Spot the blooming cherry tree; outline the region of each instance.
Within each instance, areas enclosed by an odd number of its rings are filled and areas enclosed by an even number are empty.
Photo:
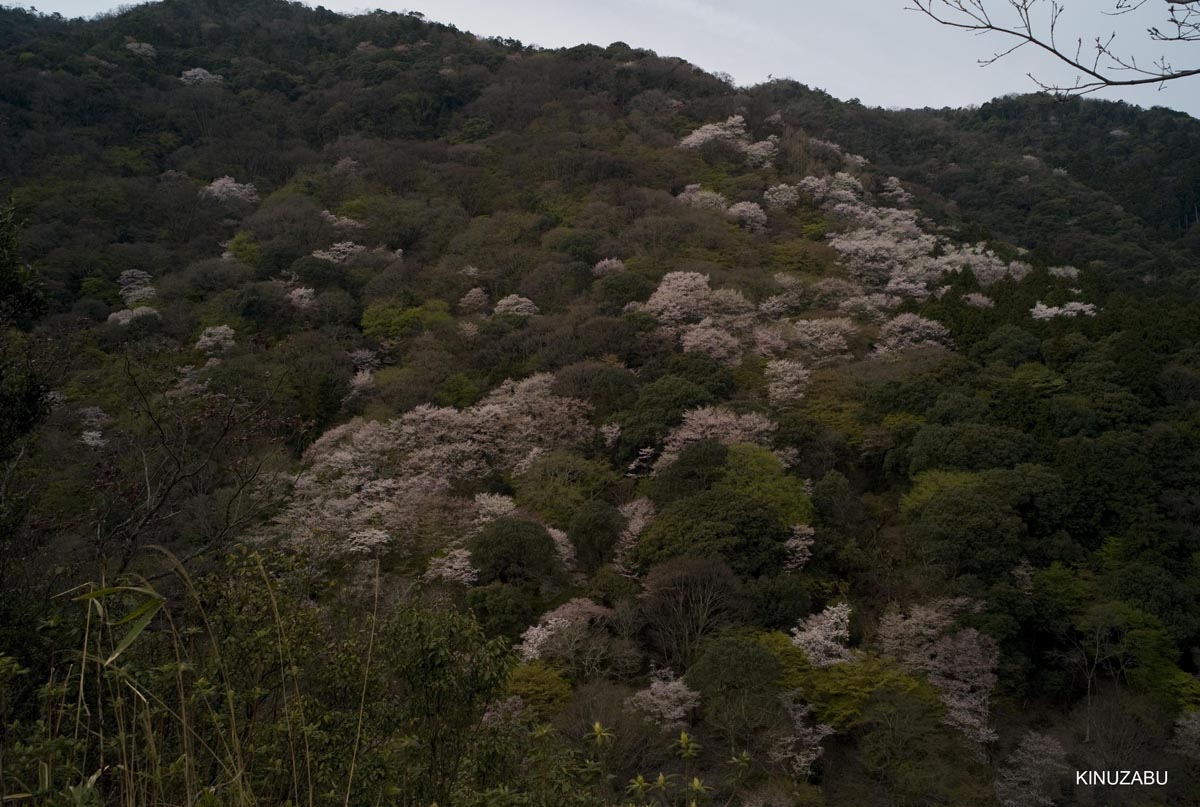
[[[851,608],[848,604],[842,603],[825,608],[822,612],[810,616],[799,626],[792,631],[792,643],[803,651],[811,664],[818,667],[825,667],[849,660],[851,652],[848,648]]]
[[[121,296],[126,306],[132,308],[138,304],[153,299],[156,295],[151,276],[146,271],[135,269],[130,269],[122,272],[117,281]]]
[[[670,272],[663,277],[658,286],[645,305],[645,310],[665,324],[675,324],[702,319],[710,312],[712,305],[711,292],[708,276],[693,272]]]
[[[709,318],[696,325],[687,327],[681,336],[681,344],[685,352],[697,352],[706,354],[722,364],[731,365],[737,364],[743,355],[740,341],[728,332],[715,326]]]
[[[802,351],[811,365],[820,366],[848,357],[850,352],[848,339],[858,332],[858,328],[851,320],[839,317],[824,319],[798,320],[791,324],[790,343]]]
[[[1039,301],[1030,311],[1032,318],[1036,320],[1047,320],[1061,317],[1066,318],[1073,318],[1079,316],[1095,316],[1097,312],[1095,304],[1071,301],[1059,306],[1048,306]]]
[[[124,44],[124,48],[133,54],[142,58],[153,59],[157,57],[157,50],[153,45],[135,40],[127,36]]]
[[[875,349],[879,353],[890,353],[919,348],[949,346],[951,342],[948,330],[938,322],[923,318],[915,314],[905,313],[897,316],[887,322],[880,331]]]
[[[653,520],[656,514],[656,507],[649,498],[639,498],[623,504],[618,508],[626,523],[614,546],[614,568],[625,574],[629,574],[628,557],[635,547],[641,534]]]
[[[620,258],[606,258],[597,262],[592,268],[591,273],[594,277],[598,278],[607,276],[625,271],[625,264]]]
[[[232,327],[225,325],[209,326],[203,330],[195,345],[196,349],[208,353],[224,352],[235,346],[235,333]]]
[[[704,210],[713,210],[723,212],[730,206],[727,200],[722,194],[712,191],[703,189],[700,184],[689,184],[676,198],[679,202],[691,207]]]
[[[1195,763],[1200,763],[1200,710],[1191,710],[1180,716],[1175,722],[1173,737],[1170,747],[1171,751]]]
[[[337,264],[345,264],[358,255],[366,251],[366,247],[351,241],[336,242],[326,249],[314,250],[311,254],[315,258]]]
[[[192,86],[218,86],[222,84],[224,80],[223,76],[213,73],[201,67],[195,67],[183,71],[180,76],[180,81],[185,84]]]
[[[1053,807],[1061,782],[1069,770],[1065,749],[1055,738],[1035,732],[1028,732],[1000,767],[994,786],[997,799],[1003,807]]]
[[[790,723],[789,729],[774,739],[768,757],[772,763],[779,765],[794,779],[802,781],[812,774],[812,766],[823,754],[822,741],[836,732],[831,726],[814,722],[811,718],[811,707],[799,700],[800,692],[791,692],[781,697]]]
[[[705,124],[684,137],[679,143],[679,147],[686,150],[696,150],[715,142],[739,148],[746,142],[747,134],[744,117],[740,115],[733,115],[723,122]]]
[[[344,555],[352,555],[370,556],[379,554],[391,541],[391,536],[387,531],[373,527],[369,527],[352,531],[343,546]]]
[[[365,225],[354,219],[337,215],[328,210],[322,210],[320,214],[322,218],[338,230],[359,230],[363,229]]]
[[[654,465],[654,473],[658,472],[672,464],[687,445],[704,440],[711,440],[730,446],[742,443],[752,443],[761,444],[770,439],[778,425],[765,416],[757,413],[740,415],[721,407],[703,407],[685,412],[681,424],[671,431],[666,440],[661,454]]]
[[[765,168],[770,166],[778,152],[778,138],[773,135],[764,140],[745,144],[741,148],[746,164],[752,168]]]
[[[691,715],[700,704],[700,694],[691,689],[667,667],[653,671],[649,685],[625,700],[625,708],[641,714],[649,721],[667,731],[675,731],[687,727]]]
[[[763,231],[767,223],[767,216],[761,207],[757,203],[746,201],[733,204],[725,212],[738,223],[743,229],[753,232]]]
[[[806,566],[812,555],[812,546],[814,542],[815,531],[812,526],[805,524],[792,525],[792,535],[784,544],[786,555],[784,566],[788,571],[799,572]]]
[[[121,326],[128,326],[134,321],[148,317],[152,318],[156,318],[160,317],[159,312],[154,308],[147,306],[138,306],[132,309],[125,309],[111,313],[107,319],[108,322]]]
[[[459,300],[457,304],[458,309],[464,313],[477,313],[483,311],[487,306],[489,301],[487,293],[482,287],[474,287],[465,293]]]
[[[292,306],[301,311],[310,311],[316,308],[316,294],[314,289],[306,287],[298,287],[291,290],[287,295],[287,300]]]
[[[764,194],[764,202],[768,208],[778,210],[789,210],[797,206],[800,200],[800,191],[795,185],[779,184],[769,188]]]
[[[894,176],[887,178],[884,182],[884,189],[880,194],[881,197],[901,207],[906,207],[912,204],[914,197],[904,188],[900,179]]]
[[[705,124],[684,137],[679,143],[679,147],[686,150],[697,150],[715,143],[721,144],[733,150],[740,152],[748,165],[754,168],[767,167],[778,152],[775,138],[756,142],[749,141],[744,118],[740,115],[733,115],[723,122]]]
[[[90,429],[82,432],[80,438],[80,442],[84,445],[90,448],[102,448],[106,446],[108,441],[99,430]]]
[[[253,184],[247,183],[239,183],[230,176],[222,176],[200,190],[200,196],[224,202],[229,201],[253,204],[258,202],[260,198],[257,190]]]
[[[938,690],[947,709],[946,722],[958,729],[975,742],[986,743],[995,739],[995,733],[988,724],[989,696],[997,681],[996,671],[1000,651],[994,640],[972,628],[951,632],[955,614],[970,604],[959,598],[914,606],[906,616],[894,607],[880,620],[879,639],[882,649],[912,671],[923,673]]]
[[[480,529],[495,520],[512,515],[516,509],[516,504],[513,498],[502,494],[480,493],[474,497],[474,503],[476,507],[476,515],[474,519],[474,526],[476,530]]]
[[[530,299],[515,294],[511,294],[497,301],[493,311],[494,315],[521,317],[533,316],[539,313],[537,305]]]
[[[606,448],[613,448],[617,443],[622,432],[621,424],[614,422],[610,422],[601,426],[599,430],[603,439]]]
[[[351,377],[349,382],[351,390],[350,396],[357,396],[363,394],[374,385],[375,378],[372,370],[362,369],[356,371]]]
[[[573,448],[590,441],[596,432],[587,420],[591,408],[582,401],[553,394],[554,376],[543,374],[504,382],[473,406],[463,409],[422,405],[386,422],[356,419],[327,431],[305,453],[306,468],[296,480],[290,504],[275,520],[270,531],[320,557],[338,557],[351,531],[376,527],[412,541],[436,537],[444,551],[445,534],[467,537],[486,521],[511,513],[514,504],[505,496],[486,495],[467,503],[451,495],[451,481],[482,478],[491,473],[512,473],[539,450]]]
[[[523,633],[517,651],[524,662],[540,659],[569,657],[573,648],[584,639],[592,625],[607,620],[613,615],[613,611],[586,598],[574,598],[542,616],[538,622]]]
[[[379,368],[380,364],[380,360],[376,352],[368,348],[357,348],[348,353],[351,361],[356,370],[366,370],[373,371]]]
[[[788,349],[788,340],[779,327],[759,327],[754,329],[752,336],[754,345],[754,352],[761,356],[770,357],[779,355]]]
[[[422,579],[428,582],[441,582],[465,586],[472,586],[478,578],[478,570],[473,566],[470,553],[467,549],[460,547],[449,550],[444,554],[431,560],[429,566]]]
[[[768,396],[771,403],[780,406],[794,404],[803,399],[809,378],[809,372],[800,361],[786,359],[778,359],[768,362],[765,369],[765,375],[768,386]]]

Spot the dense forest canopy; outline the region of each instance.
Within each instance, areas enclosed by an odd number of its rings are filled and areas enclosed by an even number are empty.
[[[683,61],[618,44],[551,50],[474,36],[409,13],[344,15],[281,0],[166,0],[86,21],[0,9],[0,273],[0,799],[18,804],[770,805],[1169,805],[1200,799],[1200,121],[1179,113],[1077,98],[1014,96],[969,109],[879,111],[785,80],[740,89]],[[1076,784],[1074,770],[1165,771],[1167,782],[1116,788]]]

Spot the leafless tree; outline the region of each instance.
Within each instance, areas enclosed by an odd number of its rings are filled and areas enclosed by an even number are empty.
[[[981,65],[987,66],[1026,46],[1043,50],[1079,72],[1072,84],[1050,83],[1029,75],[1042,89],[1057,93],[1086,94],[1105,87],[1149,85],[1200,75],[1200,67],[1178,69],[1165,54],[1148,64],[1127,51],[1117,49],[1115,32],[1087,37],[1063,34],[1065,4],[1057,0],[939,0],[913,0],[908,9],[919,12],[944,25],[980,34],[997,33],[1010,38],[1011,46],[979,61]],[[1152,43],[1200,43],[1200,0],[1111,0],[1113,7],[1105,15],[1115,17],[1130,15],[1152,2],[1164,5],[1167,17],[1163,25],[1148,27],[1147,32]]]
[[[262,484],[281,455],[276,445],[251,454],[247,448],[254,439],[273,432],[266,411],[270,398],[250,400],[204,391],[187,405],[171,398],[149,380],[149,374],[127,356],[124,366],[125,379],[135,395],[138,428],[130,435],[124,452],[131,458],[128,469],[112,465],[96,486],[102,491],[95,502],[93,544],[98,560],[115,564],[115,572],[127,569],[137,550],[148,543],[175,543],[184,522],[198,545],[185,559],[189,559],[219,544],[255,519],[271,505],[278,492]]]
[[[653,640],[667,662],[673,669],[684,669],[693,661],[700,642],[729,617],[734,608],[737,595],[737,579],[722,561],[711,559],[684,558],[669,561],[652,568],[646,577],[642,599],[642,608]]]

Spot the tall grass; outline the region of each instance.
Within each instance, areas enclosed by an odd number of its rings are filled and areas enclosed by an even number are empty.
[[[82,610],[78,647],[55,654],[47,680],[39,687],[36,718],[6,726],[7,741],[0,745],[0,799],[4,805],[55,804],[120,807],[304,805],[315,807],[319,798],[311,736],[320,727],[309,719],[303,666],[295,659],[296,632],[311,628],[282,610],[273,579],[259,556],[248,558],[262,596],[237,615],[240,621],[212,617],[212,592],[203,592],[173,554],[159,550],[170,571],[159,588],[144,578],[127,578],[117,585],[88,584],[61,595]],[[374,608],[357,701],[356,729],[341,801],[349,806],[365,711],[378,607],[378,575]],[[8,678],[27,673],[0,654],[0,698]],[[253,648],[268,645],[263,635],[269,636],[271,663],[254,658]],[[0,699],[0,718],[8,724],[7,710]]]

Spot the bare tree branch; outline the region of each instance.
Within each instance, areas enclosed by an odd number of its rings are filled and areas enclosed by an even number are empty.
[[[1164,54],[1149,65],[1139,62],[1135,55],[1126,55],[1115,48],[1117,33],[1091,37],[1091,45],[1085,46],[1084,37],[1074,37],[1074,48],[1060,44],[1060,28],[1065,6],[1058,0],[952,0],[913,0],[906,10],[917,11],[943,25],[980,34],[997,33],[1017,40],[1012,46],[979,61],[982,66],[991,65],[1027,45],[1041,50],[1080,72],[1073,84],[1063,85],[1046,82],[1029,73],[1030,78],[1043,90],[1059,93],[1086,94],[1104,87],[1150,85],[1200,75],[1200,67],[1177,69]],[[1158,0],[1168,8],[1165,26],[1147,28],[1151,41],[1167,43],[1200,42],[1200,0]],[[1113,0],[1115,8],[1104,13],[1109,16],[1124,16],[1143,8],[1150,0]],[[990,9],[1006,5],[1015,17],[1008,22],[999,22]]]
[[[221,455],[232,442],[252,430],[274,395],[278,385],[257,402],[219,394],[207,395],[197,401],[201,411],[186,414],[186,407],[165,405],[169,397],[146,387],[128,354],[123,365],[127,383],[135,395],[137,415],[150,425],[133,446],[140,463],[136,485],[112,491],[97,514],[95,543],[97,555],[103,558],[115,547],[119,572],[125,569],[148,537],[180,515],[182,503],[212,496],[222,487],[225,500],[214,507],[215,524],[205,531],[204,549],[214,546],[262,513],[270,504],[250,492],[259,485],[265,465],[276,453],[267,449],[244,468],[239,460],[227,460]]]

